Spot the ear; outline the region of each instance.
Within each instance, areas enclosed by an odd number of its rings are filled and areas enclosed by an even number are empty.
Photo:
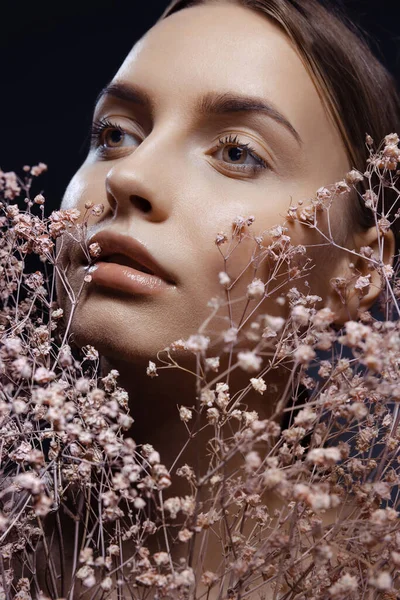
[[[351,243],[355,244],[352,251],[341,250],[334,276],[331,280],[331,289],[327,298],[327,304],[337,316],[335,320],[336,325],[341,326],[348,320],[356,320],[361,312],[368,310],[377,299],[384,286],[384,281],[382,276],[373,264],[377,259],[384,264],[392,265],[395,251],[395,240],[393,231],[389,230],[382,234],[376,225],[362,232],[352,234]]]

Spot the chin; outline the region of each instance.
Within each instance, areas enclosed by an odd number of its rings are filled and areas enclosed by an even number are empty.
[[[142,301],[130,305],[125,298],[99,294],[95,296],[83,298],[78,304],[73,315],[70,328],[70,343],[80,348],[88,344],[93,346],[98,350],[99,354],[111,361],[119,361],[148,364],[148,361],[156,358],[157,352],[163,349],[173,341],[184,336],[183,328],[176,323],[178,331],[174,331],[174,319],[168,319],[166,311]],[[70,316],[70,306],[64,306],[66,324]]]

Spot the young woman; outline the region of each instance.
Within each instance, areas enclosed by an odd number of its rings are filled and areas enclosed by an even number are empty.
[[[178,338],[187,339],[211,312],[206,302],[222,292],[217,274],[225,268],[214,242],[217,232],[229,230],[236,215],[254,215],[257,232],[288,223],[284,219],[290,205],[312,198],[319,187],[341,180],[352,167],[364,171],[368,152],[364,139],[367,132],[376,140],[399,128],[399,100],[391,77],[357,36],[319,3],[312,0],[266,2],[173,2],[152,29],[135,45],[109,85],[100,94],[93,116],[92,146],[85,161],[68,186],[60,208],[79,208],[84,214],[87,201],[105,204],[103,215],[92,218],[87,241],[107,244],[107,253],[121,256],[98,264],[91,283],[86,286],[72,319],[73,340],[79,345],[91,344],[99,350],[106,368],[116,368],[129,395],[140,438],[153,441],[163,455],[172,458],[180,441],[176,421],[176,404],[194,396],[194,377],[177,371],[164,371],[162,377],[149,379],[144,368],[157,352]],[[354,298],[345,308],[330,284],[331,278],[348,276],[351,257],[328,244],[312,230],[289,223],[291,243],[309,245],[308,254],[316,265],[307,277],[309,289],[336,312],[338,324],[357,315],[358,301]],[[331,222],[334,239],[349,249],[377,244],[373,216],[352,191],[332,206]],[[77,246],[64,239],[62,251],[67,276],[77,294],[89,264]],[[161,274],[163,280],[124,276],[120,265],[127,264],[121,255],[131,252],[136,259],[145,251],[148,270]],[[243,243],[235,255],[230,276],[233,281],[251,258],[252,245]],[[361,311],[370,307],[380,292],[379,276],[361,302]],[[262,311],[277,315],[285,312],[271,297],[263,302]],[[249,272],[237,283],[236,295],[243,298],[253,275]],[[246,300],[233,305],[232,325],[238,324]],[[394,235],[387,232],[386,257],[394,255]],[[68,314],[71,306],[61,284],[58,295]],[[271,411],[272,397],[258,407],[265,415]],[[226,321],[220,321],[220,329],[226,329]],[[359,272],[367,268],[360,261]]]
[[[200,473],[209,460],[202,431],[193,444],[185,445],[188,435],[177,416],[177,405],[194,406],[196,394],[195,358],[177,347],[175,357],[185,370],[167,369],[150,378],[145,368],[160,350],[179,339],[187,340],[210,314],[209,298],[221,295],[221,270],[236,282],[228,309],[204,333],[209,336],[213,356],[219,356],[221,373],[233,363],[220,333],[239,326],[247,300],[246,291],[255,273],[247,267],[255,244],[244,238],[227,269],[214,242],[217,235],[231,232],[234,218],[254,216],[254,230],[269,239],[271,227],[285,226],[294,246],[304,245],[314,266],[295,286],[322,298],[319,305],[331,308],[338,326],[371,307],[382,288],[380,276],[368,271],[366,262],[341,250],[379,247],[373,216],[353,191],[342,194],[328,215],[321,213],[319,231],[285,219],[291,204],[306,206],[319,188],[341,180],[352,169],[364,171],[369,152],[364,140],[367,133],[377,142],[391,132],[400,131],[399,100],[393,80],[352,27],[315,0],[179,1],[172,2],[155,25],[136,43],[114,77],[98,97],[93,116],[92,143],[87,158],[69,184],[60,208],[81,210],[93,203],[105,205],[102,213],[90,218],[87,245],[99,244],[101,251],[92,262],[67,235],[57,241],[65,277],[72,286],[67,295],[61,276],[57,283],[58,299],[71,323],[72,342],[80,347],[90,344],[100,352],[103,372],[118,369],[118,383],[128,391],[131,413],[135,421],[130,432],[137,443],[152,443],[168,469],[196,463]],[[263,419],[270,417],[287,390],[287,372],[276,370],[265,378],[268,394],[249,391],[245,403]],[[349,283],[345,305],[330,281],[348,278],[355,269],[360,276],[369,273],[371,284],[361,299]],[[288,306],[276,300],[289,287],[282,287],[265,298],[258,311],[276,317],[287,317]],[[227,377],[232,392],[248,385],[249,372],[234,368]],[[395,252],[395,231],[385,232],[384,261],[389,263]],[[210,544],[206,564],[209,569],[219,561],[218,551]],[[185,483],[173,474],[174,494],[184,494]],[[270,273],[267,261],[261,265],[256,276],[265,281]],[[89,273],[93,279],[85,284],[76,307],[71,304]],[[338,246],[325,242],[329,230]],[[131,594],[124,588],[122,598]]]

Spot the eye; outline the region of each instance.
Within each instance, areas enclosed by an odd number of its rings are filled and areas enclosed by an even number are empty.
[[[98,149],[103,152],[107,152],[107,150],[114,148],[119,148],[132,145],[128,143],[124,144],[127,138],[131,137],[134,138],[133,134],[128,133],[119,125],[108,120],[108,119],[103,118],[93,122],[90,133],[91,141],[91,148]]]
[[[230,135],[219,139],[218,143],[212,150],[214,153],[222,148],[223,159],[219,162],[223,162],[229,170],[237,172],[246,172],[254,175],[265,169],[269,168],[269,166],[250,144],[241,142],[237,136]],[[93,122],[90,135],[91,137],[91,148],[95,149],[105,155],[113,149],[116,149],[132,145],[128,142],[128,137],[135,138],[135,136],[126,132],[119,124],[113,123],[105,118]]]
[[[242,143],[237,136],[230,135],[220,139],[218,145],[213,148],[213,152],[222,148],[222,152],[223,162],[227,161],[229,166],[229,170],[256,173],[264,169],[268,168],[268,164],[263,160],[249,143]],[[246,161],[251,160],[250,164]]]

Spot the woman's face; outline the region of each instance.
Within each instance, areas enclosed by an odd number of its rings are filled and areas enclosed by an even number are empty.
[[[91,283],[86,285],[72,322],[72,331],[77,344],[92,344],[104,355],[134,360],[147,359],[173,341],[193,334],[210,312],[207,302],[215,295],[225,296],[217,276],[225,267],[214,240],[218,232],[230,233],[232,220],[238,215],[255,217],[253,232],[262,232],[278,224],[285,225],[285,215],[290,204],[313,197],[318,188],[341,179],[349,167],[340,137],[324,109],[316,88],[288,38],[272,23],[260,14],[239,5],[224,2],[181,10],[156,24],[134,47],[111,82],[113,87],[102,95],[95,108],[94,121],[105,120],[119,129],[109,128],[102,133],[66,190],[61,208],[79,208],[83,214],[86,202],[104,203],[105,212],[89,221],[89,236],[104,230],[127,235],[141,242],[175,282],[156,294],[126,293]],[[307,278],[312,293],[326,295],[334,272],[334,256],[331,251],[318,248],[316,266]],[[63,255],[70,283],[77,293],[86,272],[76,247],[64,235]],[[257,98],[273,106],[285,120],[270,111],[236,110],[226,102],[217,105],[230,110],[207,111],[224,95]],[[245,241],[235,252],[227,270],[233,279],[249,261],[254,244]],[[314,244],[317,238],[306,226],[288,224],[293,244]],[[254,274],[249,268],[237,289],[237,296],[243,295]],[[333,207],[332,221],[345,228],[343,207]],[[282,310],[274,300],[265,300],[261,311],[277,314]],[[255,155],[226,143],[228,139],[240,144],[250,144]],[[244,300],[233,305],[236,325],[245,304]],[[134,102],[133,87],[148,98],[148,102]],[[59,284],[58,294],[65,302],[64,308],[69,312],[68,297]],[[217,322],[213,330],[230,326],[227,322]],[[225,145],[216,149],[221,138]]]

